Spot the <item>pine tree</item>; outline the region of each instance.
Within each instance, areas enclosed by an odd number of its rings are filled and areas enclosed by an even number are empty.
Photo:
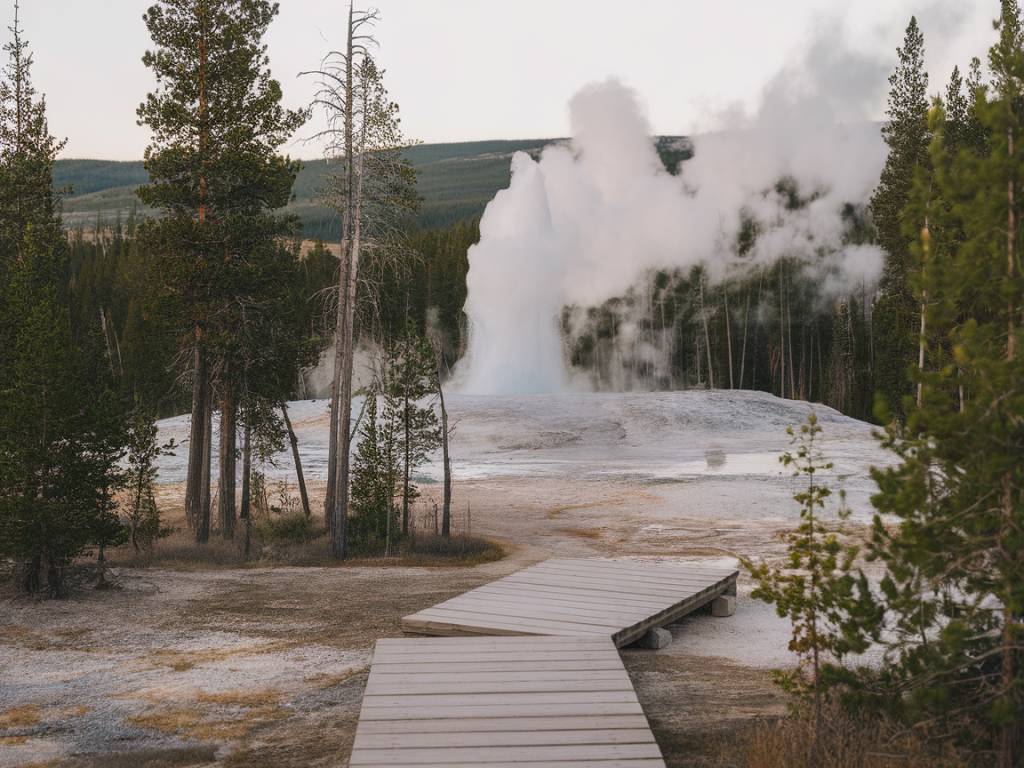
[[[1020,765],[1024,716],[1024,639],[1020,618],[1024,610],[1024,420],[1024,362],[1019,354],[1024,286],[1019,267],[1020,179],[1024,164],[1019,135],[1024,118],[1024,62],[1019,10],[1014,0],[1004,0],[998,27],[1001,37],[989,54],[994,80],[991,96],[978,89],[977,117],[986,132],[985,153],[959,152],[950,172],[937,174],[937,184],[964,228],[962,241],[954,242],[950,258],[924,270],[925,284],[950,291],[945,300],[929,306],[929,321],[945,327],[953,362],[921,373],[922,405],[912,410],[905,426],[890,425],[885,444],[900,458],[899,465],[874,472],[880,489],[874,501],[879,513],[897,518],[899,526],[889,527],[880,516],[875,522],[872,551],[887,565],[883,588],[888,618],[884,633],[874,633],[889,643],[889,681],[903,692],[904,715],[920,728],[941,729],[981,755],[995,754],[998,768]],[[968,395],[961,402],[949,394],[965,384]]]
[[[210,470],[204,459],[214,398],[219,398],[223,424],[221,452],[221,532],[231,534],[235,512],[235,423],[237,408],[237,368],[214,356],[214,347],[230,347],[232,329],[220,310],[233,304],[238,268],[248,260],[252,228],[270,238],[288,233],[291,225],[266,213],[287,203],[298,167],[277,151],[305,120],[306,112],[284,110],[280,85],[271,77],[263,38],[279,7],[268,0],[162,0],[147,11],[144,18],[155,46],[143,59],[157,78],[157,88],[138,109],[139,120],[153,131],[153,140],[144,155],[151,182],[138,192],[145,203],[163,210],[164,218],[145,225],[144,241],[163,262],[164,280],[175,288],[183,308],[183,351],[191,352],[192,412],[185,510],[200,542],[208,539],[211,513],[204,499]]]
[[[919,308],[910,285],[913,266],[908,238],[903,227],[903,212],[908,200],[916,169],[928,163],[927,87],[928,77],[924,67],[924,40],[916,19],[912,17],[907,28],[903,46],[898,50],[899,64],[889,79],[891,88],[886,123],[881,131],[890,151],[870,205],[877,233],[877,242],[885,250],[885,259],[874,316],[875,332],[875,388],[894,414],[902,414],[902,399],[912,391],[906,372],[915,358]]]
[[[0,291],[0,522],[0,555],[21,562],[24,588],[35,592],[42,587],[45,569],[47,591],[52,597],[66,594],[65,567],[91,544],[107,544],[118,536],[113,499],[123,479],[118,464],[123,451],[123,404],[114,390],[95,326],[73,334],[66,285],[68,253],[53,193],[52,170],[55,157],[63,145],[49,133],[44,100],[35,93],[31,79],[31,55],[21,34],[16,7],[11,41],[5,48],[9,59],[0,87],[0,256],[4,279]]]
[[[156,461],[158,457],[174,448],[173,442],[163,446],[159,445],[157,438],[158,432],[155,420],[140,406],[136,406],[129,422],[126,463],[126,475],[127,500],[124,506],[124,514],[128,531],[128,539],[136,551],[151,552],[155,542],[162,533],[159,511],[154,494],[154,485],[157,475]]]
[[[832,492],[820,479],[820,473],[832,469],[833,464],[824,459],[816,443],[822,430],[813,411],[799,430],[787,429],[796,450],[781,455],[780,462],[794,470],[795,476],[806,478],[806,488],[793,496],[801,506],[799,527],[787,536],[787,559],[784,568],[774,568],[765,563],[744,562],[756,584],[752,597],[774,604],[778,615],[792,620],[792,634],[789,647],[800,659],[799,667],[792,673],[781,675],[779,681],[785,689],[812,700],[815,725],[815,751],[822,728],[822,713],[826,666],[850,652],[864,650],[865,642],[845,630],[851,612],[857,613],[856,606],[865,604],[868,587],[864,575],[856,579],[851,567],[858,550],[842,545],[835,530],[822,517]],[[848,509],[841,502],[836,515],[841,522],[849,516]],[[811,755],[811,764],[818,764],[817,755]]]
[[[361,421],[360,436],[353,459],[353,472],[351,490],[351,511],[350,532],[354,548],[372,551],[382,551],[389,556],[398,533],[398,516],[394,501],[399,470],[393,421],[381,420],[378,414],[378,394],[375,388],[366,395],[366,409]]]
[[[411,322],[406,325],[405,334],[389,347],[383,390],[387,405],[386,410],[396,422],[395,426],[400,454],[402,515],[401,520],[402,535],[408,535],[411,503],[418,497],[418,490],[412,479],[412,474],[442,442],[433,402],[423,402],[435,394],[436,360],[433,349],[427,340],[418,334]]]

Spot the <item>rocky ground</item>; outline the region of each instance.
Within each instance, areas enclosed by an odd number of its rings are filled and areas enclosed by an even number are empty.
[[[413,568],[389,565],[302,568],[274,567],[195,569],[118,568],[115,590],[97,591],[83,587],[68,601],[35,602],[6,592],[0,604],[0,767],[32,765],[89,766],[340,766],[346,762],[374,640],[399,634],[400,617],[551,555],[734,561],[735,556],[777,557],[782,533],[795,523],[794,481],[772,458],[788,444],[784,424],[800,421],[808,406],[754,393],[684,393],[673,395],[627,395],[584,402],[521,399],[488,405],[477,398],[455,399],[456,527],[501,541],[509,553],[505,559],[472,567]],[[671,628],[676,641],[663,651],[625,650],[624,658],[669,766],[708,766],[708,754],[755,718],[784,712],[784,701],[770,682],[770,668],[788,664],[788,626],[767,606],[749,599],[750,584],[741,580],[737,615],[726,620],[697,613]],[[835,474],[850,489],[854,536],[867,519],[868,465],[882,460],[866,426],[820,408],[826,431],[825,449],[838,460]],[[308,405],[292,408],[315,483],[323,406]],[[160,499],[169,515],[180,514],[181,481],[173,457],[163,469]],[[435,487],[427,470],[420,514],[429,516]],[[181,420],[163,424],[165,436],[181,430]]]

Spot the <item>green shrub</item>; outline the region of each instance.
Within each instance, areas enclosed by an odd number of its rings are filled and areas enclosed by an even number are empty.
[[[259,521],[255,527],[256,537],[263,543],[305,543],[314,539],[322,533],[311,518],[300,512],[290,512],[283,514],[272,514]]]

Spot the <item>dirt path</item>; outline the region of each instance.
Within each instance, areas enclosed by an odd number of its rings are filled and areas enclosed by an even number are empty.
[[[473,532],[500,539],[510,550],[506,559],[470,568],[338,567],[189,571],[122,569],[115,574],[120,589],[103,592],[84,590],[67,602],[34,602],[7,596],[0,611],[0,768],[19,765],[102,766],[340,766],[348,755],[372,643],[379,637],[398,636],[400,617],[549,556],[591,556],[695,558],[778,552],[778,534],[790,521],[767,515],[724,516],[739,494],[782,509],[791,490],[784,479],[745,489],[713,482],[667,483],[622,480],[568,483],[560,479],[490,479],[457,484],[458,510],[470,509]],[[769,681],[768,666],[786,661],[785,628],[766,607],[750,601],[742,584],[737,616],[727,620],[696,614],[673,628],[677,642],[661,652],[627,650],[624,660],[670,766],[699,766],[716,734],[726,734],[756,716],[781,712],[782,702]],[[180,489],[164,487],[161,497],[172,500]],[[752,630],[759,634],[756,649],[750,641]]]

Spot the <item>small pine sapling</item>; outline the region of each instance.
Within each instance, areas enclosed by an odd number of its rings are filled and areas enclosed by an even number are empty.
[[[833,469],[833,464],[825,460],[817,445],[822,428],[813,412],[798,429],[788,428],[794,449],[783,454],[779,460],[806,481],[806,486],[792,498],[800,504],[800,525],[786,536],[787,558],[783,568],[743,560],[756,585],[751,596],[775,605],[778,616],[791,619],[792,631],[789,647],[800,659],[795,671],[777,674],[777,683],[803,701],[810,699],[814,712],[816,749],[822,726],[823,696],[826,685],[824,674],[829,660],[840,660],[845,653],[863,650],[856,638],[844,631],[848,617],[858,603],[857,593],[864,599],[868,594],[865,576],[856,578],[852,571],[858,548],[842,545],[836,529],[822,518],[832,490],[818,478],[821,473]],[[844,522],[850,514],[844,503],[845,493],[839,490],[840,503],[836,515]]]

